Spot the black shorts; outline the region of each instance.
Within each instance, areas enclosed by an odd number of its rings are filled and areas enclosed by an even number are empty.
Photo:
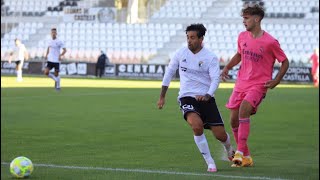
[[[184,97],[179,99],[180,107],[180,109],[183,113],[184,119],[187,120],[186,117],[187,113],[192,112],[194,112],[198,114],[201,118],[203,122],[205,130],[206,129],[210,129],[210,126],[224,126],[224,123],[221,116],[216,104],[215,99],[213,96],[209,101],[197,101],[195,98],[191,97]]]
[[[16,62],[15,60],[15,63],[17,66],[21,64],[21,60],[17,60]]]
[[[46,69],[47,67],[50,71],[53,67],[55,70],[55,72],[59,72],[60,63],[56,63],[48,61],[46,65]]]

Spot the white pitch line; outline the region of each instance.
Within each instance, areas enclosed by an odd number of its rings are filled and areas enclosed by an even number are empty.
[[[129,172],[145,173],[152,174],[158,174],[177,175],[181,175],[198,176],[217,177],[225,178],[230,179],[245,179],[264,180],[288,180],[286,179],[279,178],[275,178],[256,176],[236,176],[228,175],[216,174],[200,173],[188,172],[168,171],[157,170],[137,169],[117,168],[96,167],[92,167],[72,166],[58,165],[50,164],[34,164],[34,166],[43,167],[55,168],[68,169],[72,169],[91,170],[110,171]],[[2,165],[9,165],[9,163],[7,162],[1,162]]]

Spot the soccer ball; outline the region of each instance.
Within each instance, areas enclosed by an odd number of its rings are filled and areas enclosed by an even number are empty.
[[[21,156],[16,158],[10,163],[10,173],[16,178],[25,178],[30,176],[33,171],[33,167],[34,168],[31,160],[25,157]]]

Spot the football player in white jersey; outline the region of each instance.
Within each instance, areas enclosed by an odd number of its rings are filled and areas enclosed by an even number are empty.
[[[66,49],[64,44],[61,40],[57,38],[57,32],[56,28],[52,28],[51,31],[52,40],[49,43],[46,54],[45,58],[47,61],[46,66],[44,72],[44,74],[51,78],[55,81],[55,88],[56,90],[60,90],[60,81],[59,70],[61,58],[63,57],[66,52]],[[54,75],[49,72],[53,67],[54,69]],[[63,50],[61,54],[60,53],[61,48]]]
[[[28,52],[25,46],[21,41],[20,39],[15,39],[15,46],[16,46],[12,52],[10,53],[9,62],[10,64],[11,62],[11,60],[14,59],[16,64],[17,82],[21,82],[23,80],[22,75],[22,69],[24,61],[24,60],[28,60],[29,56]]]
[[[230,138],[224,127],[224,123],[217,107],[214,96],[214,93],[218,87],[220,80],[220,68],[219,61],[216,55],[202,45],[203,40],[205,35],[206,29],[202,24],[192,24],[186,28],[186,32],[188,47],[184,47],[178,51],[171,60],[163,78],[162,84],[162,88],[158,102],[158,108],[162,109],[165,103],[165,96],[171,80],[179,68],[180,82],[180,89],[178,98],[183,116],[192,129],[194,136],[194,140],[208,166],[207,171],[212,172],[216,172],[217,170],[215,162],[211,155],[206,137],[205,138],[204,129],[208,129],[212,131],[213,135],[222,143],[230,161],[231,161],[234,155],[234,151],[230,142]]]

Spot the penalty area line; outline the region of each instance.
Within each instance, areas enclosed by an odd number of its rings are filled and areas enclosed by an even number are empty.
[[[287,180],[287,179],[258,176],[241,176],[225,175],[214,173],[210,174],[206,173],[184,172],[174,171],[156,170],[140,169],[118,168],[97,167],[74,166],[59,165],[51,164],[34,164],[35,167],[57,168],[64,169],[70,169],[91,170],[107,171],[116,172],[130,172],[139,173],[158,174],[175,175],[196,176],[197,176],[218,177],[230,179],[244,179],[265,180]],[[1,162],[2,165],[9,165],[9,163],[7,162]]]

